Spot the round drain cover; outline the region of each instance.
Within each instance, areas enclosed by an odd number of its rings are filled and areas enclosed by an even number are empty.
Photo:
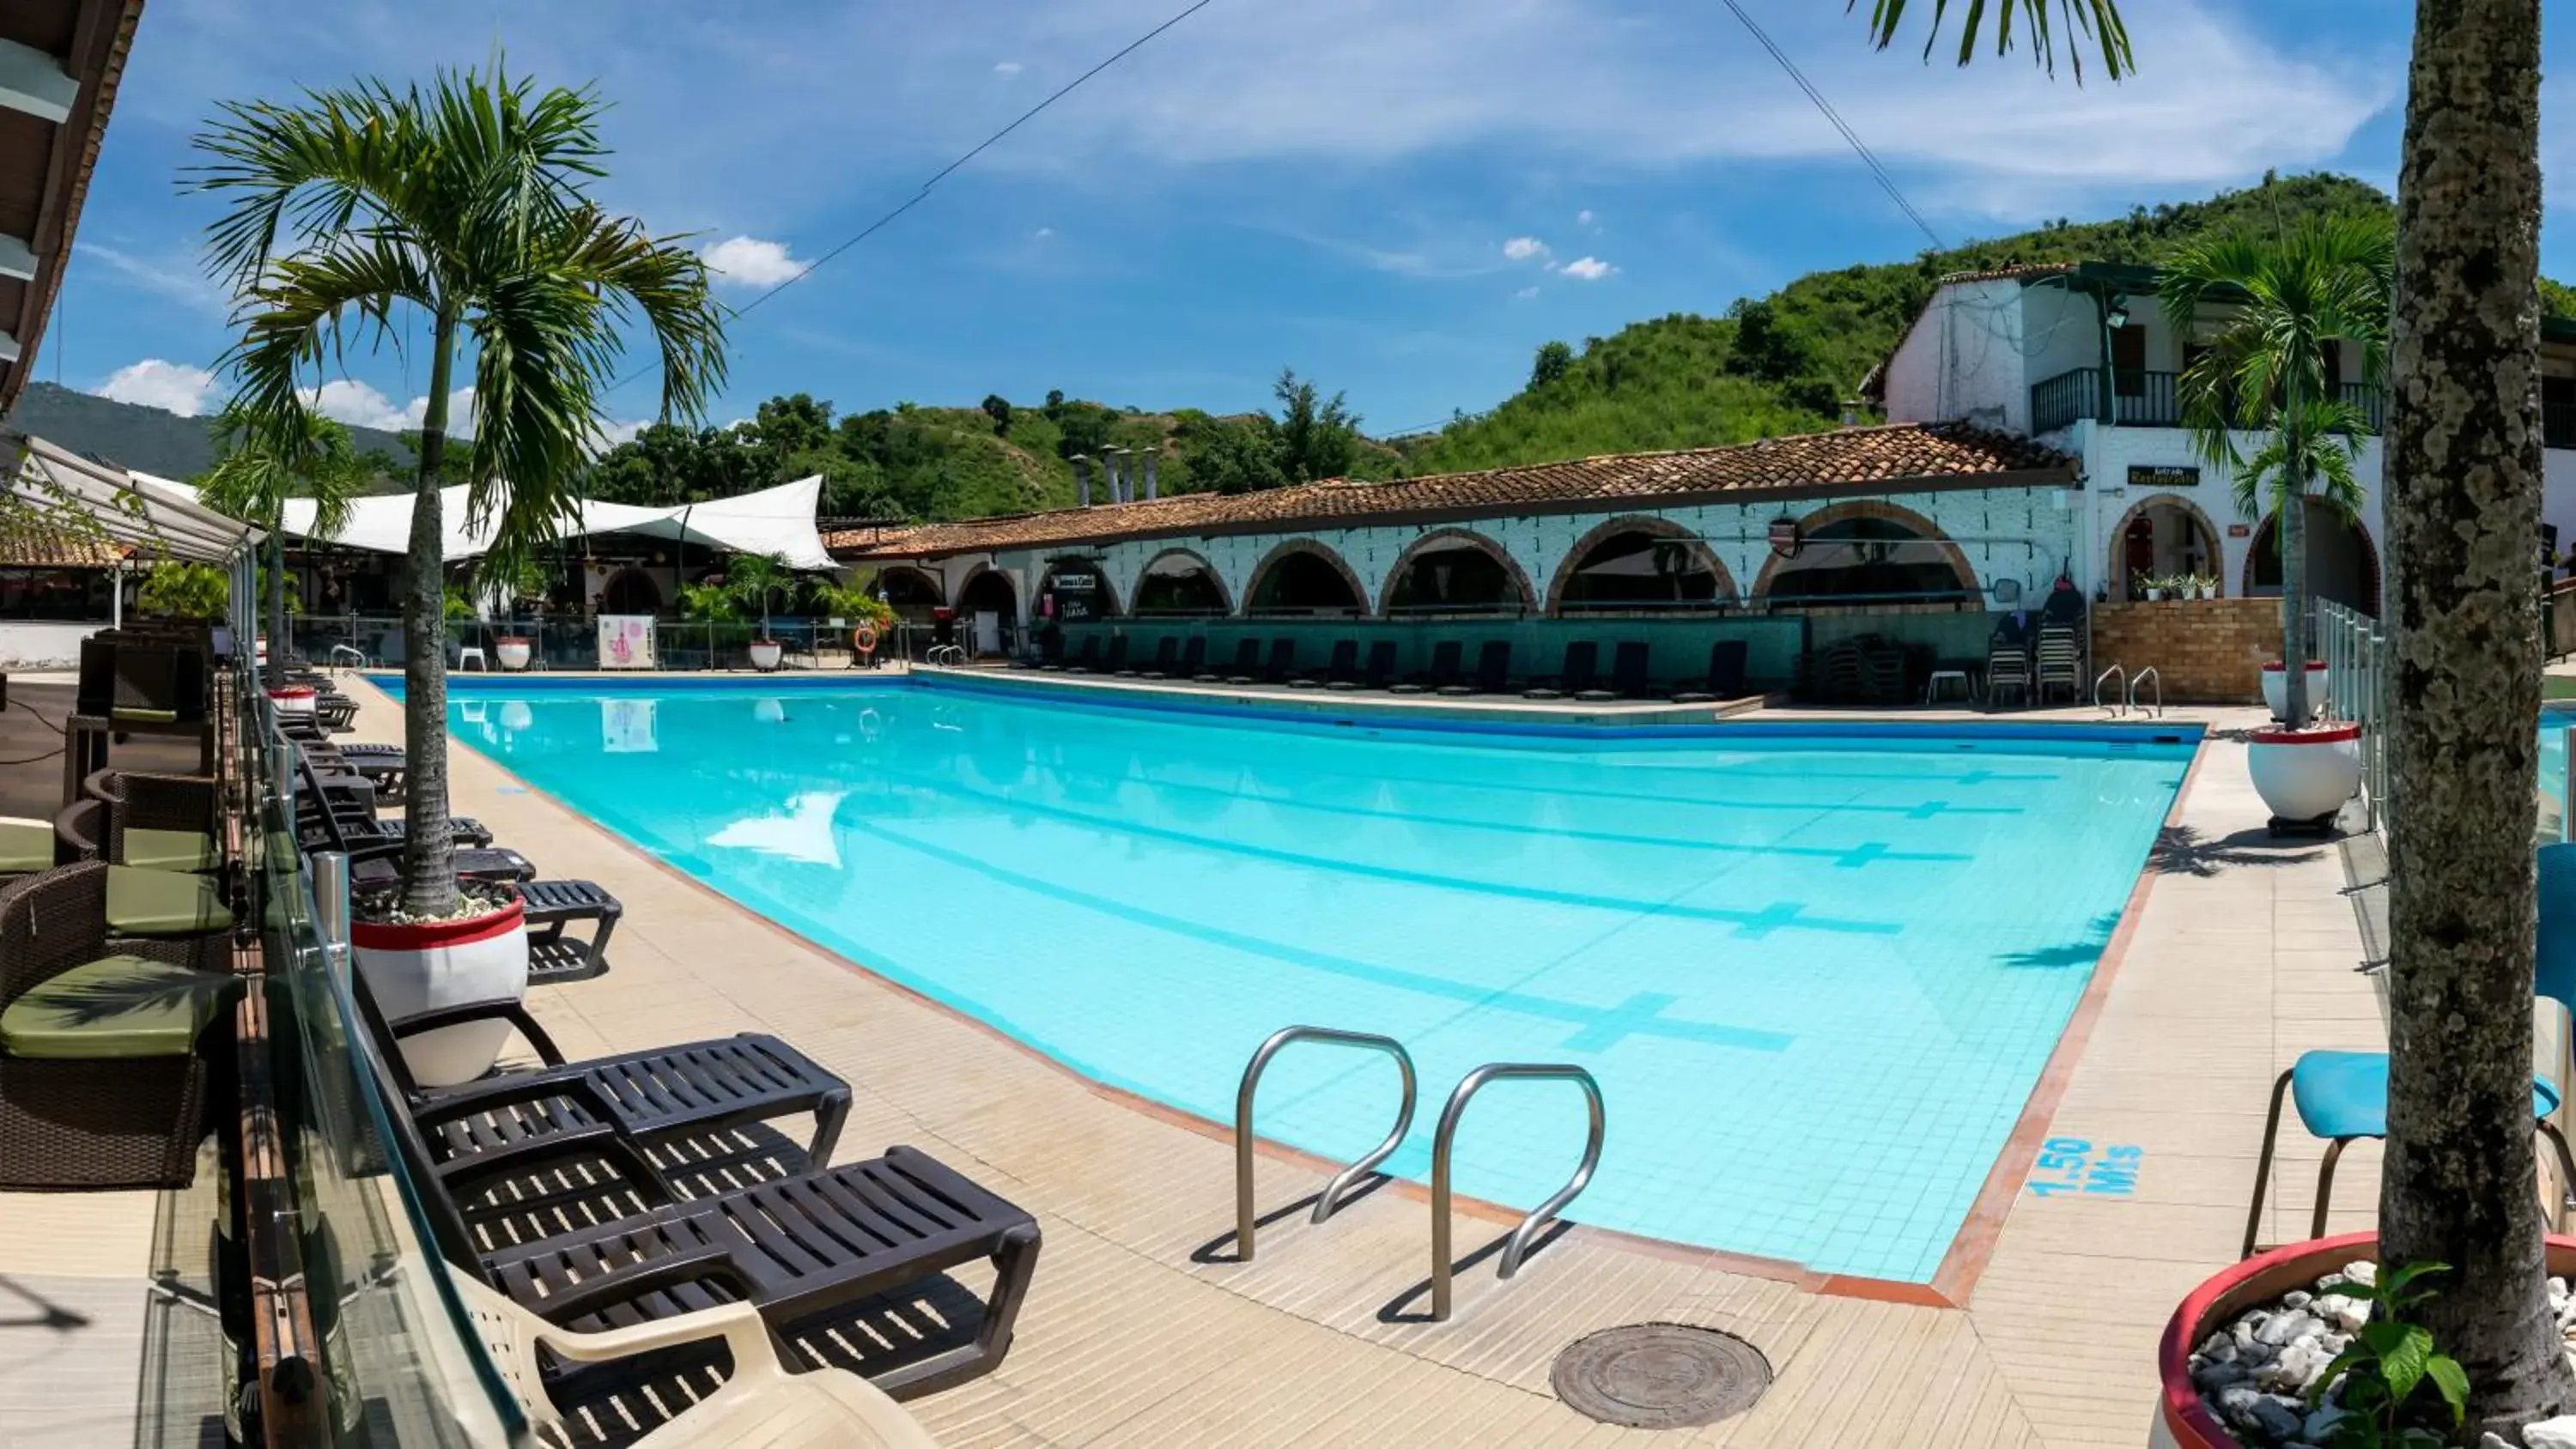
[[[1773,1380],[1769,1363],[1753,1345],[1736,1336],[1711,1329],[1677,1324],[1653,1323],[1612,1328],[1591,1334],[1569,1345],[1554,1361],[1552,1387],[1562,1401],[1595,1420],[1628,1427],[1663,1429],[1709,1424],[1745,1411],[1757,1402]]]

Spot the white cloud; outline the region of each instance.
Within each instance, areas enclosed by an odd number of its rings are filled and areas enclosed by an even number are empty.
[[[1502,252],[1506,259],[1513,261],[1523,261],[1535,258],[1546,258],[1550,253],[1549,246],[1535,237],[1521,236],[1512,238],[1503,243]]]
[[[87,240],[74,242],[74,258],[91,257],[108,267],[120,279],[140,289],[205,310],[220,312],[225,308],[225,292],[192,266],[155,259]]]
[[[705,247],[701,255],[717,284],[748,288],[766,288],[781,284],[804,272],[806,264],[792,257],[786,243],[746,236],[737,236]]]
[[[603,422],[597,429],[592,451],[595,455],[633,439],[653,423],[651,418],[618,421],[614,420]]]
[[[202,414],[214,403],[219,378],[206,368],[149,357],[118,370],[96,389],[97,395],[117,401],[162,409],[187,418]]]
[[[1007,79],[1016,76],[1022,72],[1024,68],[1022,63],[1011,60],[1004,60],[995,64],[993,68],[994,73]]]
[[[1052,239],[1056,234],[1055,230],[1050,226],[1040,226],[1033,234],[1033,240],[1044,241]]]
[[[1518,300],[1529,300],[1539,295],[1540,289],[1536,284],[1519,289],[1513,296]]]
[[[306,402],[325,415],[352,425],[390,431],[418,430],[427,414],[428,397],[416,396],[400,406],[369,383],[341,377],[304,392]],[[470,387],[455,389],[449,396],[447,431],[454,436],[470,436],[473,430],[473,393]]]
[[[1587,282],[1600,280],[1614,273],[1617,268],[1592,256],[1586,256],[1565,264],[1557,270],[1563,275]]]
[[[1594,221],[1595,213],[1589,209],[1585,209],[1578,212],[1576,219],[1578,225],[1590,226]]]

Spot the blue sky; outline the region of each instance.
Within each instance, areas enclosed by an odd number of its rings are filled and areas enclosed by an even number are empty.
[[[990,390],[1031,403],[1051,388],[1118,404],[1234,411],[1261,405],[1282,364],[1343,390],[1376,432],[1489,407],[1521,383],[1534,347],[1674,311],[1713,312],[1812,269],[1911,256],[1925,242],[1723,7],[1698,0],[1218,0],[961,171],[915,210],[733,327],[733,385],[712,419],[728,422],[776,391],[808,390],[850,411],[908,401],[972,405]],[[336,1],[328,31],[288,0],[160,0],[146,13],[37,376],[187,412],[219,403],[225,312],[194,251],[212,204],[178,190],[190,133],[217,101],[483,61],[497,44],[540,80],[600,84],[617,154],[600,198],[714,252],[736,302],[856,231],[993,128],[1179,8],[1176,0],[948,0],[943,5],[532,0]],[[1951,241],[2206,194],[2280,170],[2341,169],[2393,187],[2409,6],[2398,0],[2130,0],[2140,74],[2126,84],[2049,82],[2018,56],[1960,72],[1906,48],[1874,54],[1841,0],[1744,0]],[[350,420],[392,426],[417,415],[426,367],[417,353],[351,359],[323,404]],[[613,421],[632,425],[654,406],[644,383],[611,397]],[[2576,28],[2560,23],[2544,70],[2576,69]],[[2576,277],[2576,249],[2552,226],[2544,265]],[[2562,147],[2553,103],[2545,157]]]

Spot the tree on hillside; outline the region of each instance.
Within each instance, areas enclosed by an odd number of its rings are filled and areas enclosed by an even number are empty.
[[[2392,253],[2389,230],[2372,221],[2327,221],[2303,225],[2280,238],[2234,236],[2184,244],[2168,258],[2160,300],[2175,336],[2193,336],[2207,310],[2227,319],[2177,383],[2184,423],[2202,459],[2233,477],[2238,511],[2251,522],[2271,512],[2282,566],[2281,624],[2283,661],[2302,661],[2311,656],[2306,549],[2307,502],[2314,499],[2339,516],[2357,516],[2366,492],[2353,467],[2371,422],[2365,410],[2330,387],[2327,352],[2349,344],[2359,357],[2359,381],[2375,387],[2383,372]],[[2287,719],[2302,722],[2310,716],[2304,668],[2285,668]],[[2238,447],[2236,430],[2259,430],[2264,440],[2250,455]],[[2231,307],[2218,300],[2239,294],[2249,300]]]
[[[1274,396],[1282,409],[1275,423],[1280,467],[1290,483],[1349,476],[1355,466],[1359,451],[1361,419],[1347,408],[1343,392],[1323,400],[1315,383],[1299,379],[1292,369],[1284,369],[1274,385]]]
[[[988,394],[981,404],[982,410],[993,419],[997,435],[1007,437],[1010,431],[1012,415],[1012,405],[998,394]]]
[[[459,912],[448,804],[441,501],[451,377],[467,341],[474,343],[468,515],[497,518],[495,550],[506,562],[551,536],[574,506],[570,484],[583,473],[602,426],[601,399],[626,349],[625,327],[639,324],[657,356],[663,418],[694,420],[724,379],[723,310],[709,295],[704,264],[693,251],[600,210],[584,193],[604,159],[596,94],[512,81],[496,60],[493,72],[441,72],[430,87],[397,91],[377,80],[305,94],[299,104],[228,103],[193,143],[208,159],[194,183],[227,203],[206,237],[210,262],[234,287],[239,338],[227,356],[247,437],[291,458],[309,438],[307,391],[356,333],[371,343],[400,338],[396,313],[413,310],[427,320],[428,372],[405,601],[406,835],[400,909],[413,919],[448,920]]]
[[[229,406],[218,415],[215,426],[222,453],[214,467],[194,482],[207,506],[265,529],[262,606],[270,642],[266,685],[281,687],[289,651],[283,560],[283,515],[288,500],[311,499],[316,505],[312,533],[328,538],[347,524],[349,505],[375,476],[370,462],[356,454],[346,426],[311,411],[302,415],[302,433],[297,446],[283,450],[240,409]]]
[[[1551,340],[1541,345],[1535,354],[1529,386],[1533,389],[1544,387],[1561,379],[1571,370],[1575,359],[1572,348],[1561,340]]]
[[[2537,0],[2454,0],[2417,6],[2401,153],[2384,479],[2397,662],[2390,723],[2390,1067],[2379,1230],[2386,1262],[2447,1264],[2441,1289],[2412,1313],[2468,1375],[2468,1431],[2519,1440],[2521,1425],[2576,1410],[2576,1387],[2548,1299],[2531,1111],[2530,1060],[2536,894],[2532,846],[2542,645],[2532,567],[2542,503],[2543,447],[2538,406],[2540,5]],[[2116,72],[2126,65],[2126,39],[2109,0],[2082,0],[2099,11],[2097,33]],[[1895,32],[1903,0],[1878,0],[1871,23],[1882,45]],[[1962,47],[1975,42],[1979,9],[1971,9]]]
[[[1174,440],[1186,457],[1190,491],[1213,491],[1228,494],[1242,494],[1282,486],[1289,480],[1282,468],[1276,430],[1265,416],[1219,418],[1202,414],[1184,418]]]

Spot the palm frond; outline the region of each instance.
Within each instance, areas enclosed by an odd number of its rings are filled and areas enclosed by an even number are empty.
[[[2098,42],[2103,64],[2111,80],[2120,81],[2135,68],[2130,43],[2115,0],[2056,0],[2056,8],[2065,18],[2071,64],[2079,85],[2083,79],[2085,45]],[[2051,29],[2050,0],[2005,0],[1996,7],[1995,52],[2000,55],[2010,52],[2017,15],[2030,33],[2034,62],[2053,76],[2057,43]],[[1874,0],[1870,24],[1873,42],[1883,50],[1895,40],[1907,8],[1906,0]],[[1956,63],[1969,65],[1980,41],[1987,0],[1967,0]],[[1927,59],[1936,47],[1950,0],[1931,0],[1933,19],[1924,49]],[[1859,0],[1847,0],[1847,9],[1856,8]]]

